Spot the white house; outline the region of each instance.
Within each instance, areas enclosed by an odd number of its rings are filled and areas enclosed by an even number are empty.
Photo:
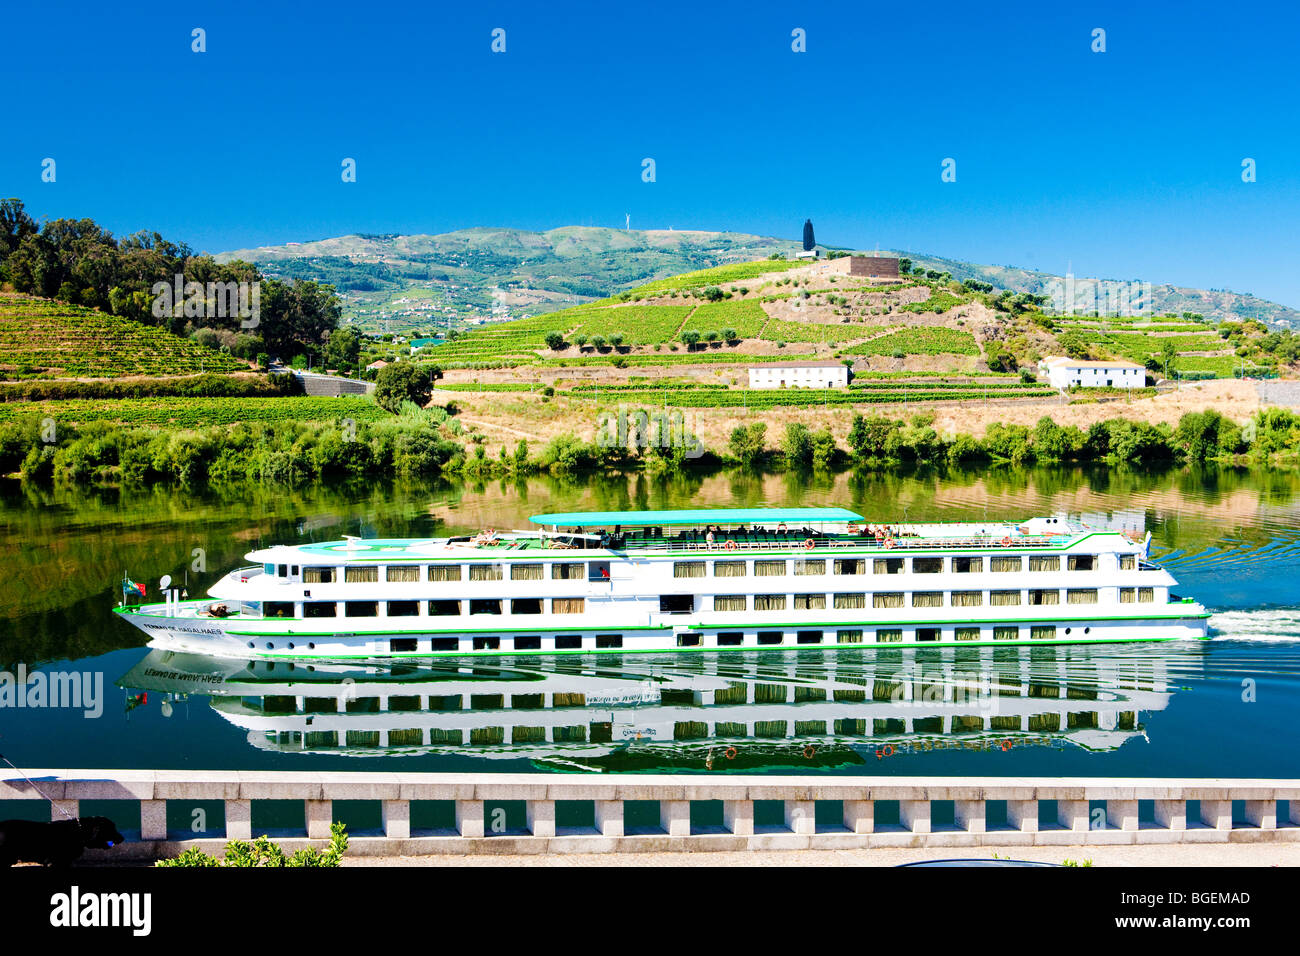
[[[1088,387],[1141,388],[1145,385],[1145,368],[1138,364],[1121,360],[1089,361],[1055,356],[1040,363],[1040,368],[1046,371],[1051,386],[1063,389],[1075,386]]]
[[[839,361],[793,361],[750,367],[749,372],[749,387],[759,389],[796,387],[815,388],[838,388],[848,386],[849,369]]]

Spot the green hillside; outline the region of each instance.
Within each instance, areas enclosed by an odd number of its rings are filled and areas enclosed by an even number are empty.
[[[658,291],[683,290],[698,280],[695,271],[730,264],[737,271],[712,278],[716,283],[745,280],[756,262],[778,252],[792,258],[799,242],[739,233],[566,227],[543,232],[479,227],[440,235],[360,235],[234,251],[216,257],[222,262],[244,259],[255,263],[265,275],[319,280],[335,285],[344,301],[344,317],[373,332],[463,327],[467,321],[489,317],[505,320],[554,311],[647,285]],[[1152,310],[1156,314],[1195,312],[1214,320],[1258,319],[1277,327],[1300,328],[1300,311],[1244,293],[1154,284]],[[1038,295],[1049,293],[1063,277],[1019,267],[985,265],[920,253],[894,251],[919,266],[957,279],[989,282],[999,290]],[[1090,280],[1079,278],[1076,287],[1084,289]]]
[[[103,378],[140,375],[155,376],[246,370],[248,364],[165,330],[87,308],[22,295],[0,294],[0,375],[7,379],[70,377]]]

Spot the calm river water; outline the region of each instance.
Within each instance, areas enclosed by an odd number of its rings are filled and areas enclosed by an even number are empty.
[[[198,493],[174,489],[91,493],[6,486],[0,499],[0,669],[75,673],[103,683],[97,710],[0,708],[0,752],[22,767],[277,769],[391,769],[445,771],[636,771],[900,774],[1300,776],[1300,496],[1300,476],[1288,473],[1178,470],[1154,472],[1038,468],[856,475],[728,474],[658,481],[639,476],[481,484],[395,485]],[[844,505],[878,521],[1017,519],[1059,512],[1144,526],[1154,534],[1153,552],[1214,614],[1210,642],[1137,646],[767,652],[461,662],[385,667],[267,664],[149,651],[138,632],[110,615],[123,574],[147,584],[152,598],[164,573],[198,594],[258,545],[361,536],[417,536],[526,526],[530,513],[561,511],[763,505]]]

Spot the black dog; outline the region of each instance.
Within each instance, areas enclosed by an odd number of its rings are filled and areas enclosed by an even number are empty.
[[[105,817],[87,817],[75,820],[62,820],[49,823],[14,820],[0,821],[0,867],[8,867],[19,861],[39,863],[48,866],[66,867],[82,856],[85,848],[108,849],[124,840],[112,821]]]

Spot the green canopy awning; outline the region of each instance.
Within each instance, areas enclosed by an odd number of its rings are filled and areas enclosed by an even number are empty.
[[[538,525],[573,527],[597,527],[619,525],[625,527],[656,526],[738,525],[775,525],[783,523],[792,527],[824,523],[860,522],[864,520],[860,515],[842,508],[724,508],[651,511],[578,512],[533,515],[530,520]]]

